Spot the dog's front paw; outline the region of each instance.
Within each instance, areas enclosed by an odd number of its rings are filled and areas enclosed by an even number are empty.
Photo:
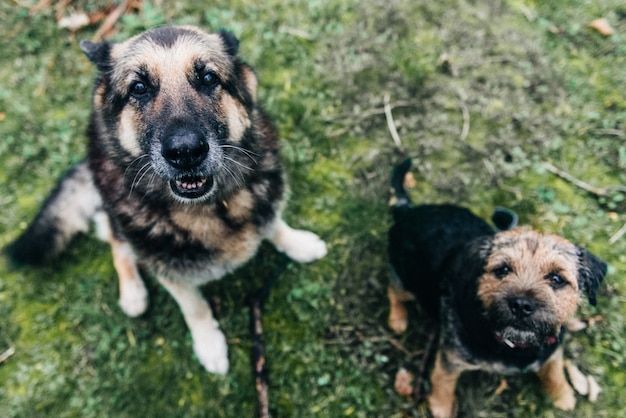
[[[327,248],[325,243],[319,236],[312,232],[304,230],[291,230],[288,238],[278,250],[282,251],[293,260],[299,262],[310,262],[324,257],[327,253]]]
[[[126,315],[130,317],[136,317],[144,313],[148,306],[148,293],[146,287],[141,279],[136,279],[134,280],[129,280],[123,283],[123,286],[120,290],[120,294],[119,305]]]
[[[217,328],[206,330],[200,335],[194,335],[194,351],[199,360],[208,372],[216,374],[226,374],[229,368],[227,343],[224,334]]]
[[[557,398],[553,399],[553,405],[557,408],[562,410],[569,411],[574,410],[576,404],[576,400],[574,392],[570,389],[571,390],[565,392]]]
[[[442,400],[430,395],[427,399],[430,411],[433,417],[434,418],[450,418],[454,416],[455,402],[455,398]]]

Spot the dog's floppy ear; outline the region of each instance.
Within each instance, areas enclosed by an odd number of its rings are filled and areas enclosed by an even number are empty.
[[[104,41],[105,42],[96,43],[86,40],[80,41],[80,47],[87,57],[92,62],[102,71],[107,69],[110,65],[110,57],[111,43]]]
[[[231,32],[227,30],[223,29],[217,32],[222,39],[224,46],[226,52],[234,57],[238,53],[239,41],[235,35]]]
[[[578,258],[579,262],[578,273],[578,282],[580,290],[587,294],[590,303],[595,306],[596,304],[596,292],[600,284],[603,280],[607,271],[607,264],[603,261],[582,247],[578,246]]]

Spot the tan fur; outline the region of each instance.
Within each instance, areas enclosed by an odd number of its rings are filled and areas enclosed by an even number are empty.
[[[497,234],[494,240],[493,249],[486,262],[485,273],[479,281],[478,295],[486,309],[498,298],[507,298],[515,296],[530,297],[554,309],[555,313],[554,322],[562,325],[575,312],[580,299],[578,284],[578,264],[576,247],[564,238],[554,235],[544,234],[530,230],[517,229]],[[548,278],[551,273],[557,273],[569,283],[565,286],[556,290],[551,288]],[[493,274],[493,270],[504,263],[508,264],[513,272],[501,280]]]
[[[542,367],[537,373],[542,383],[544,389],[552,399],[555,406],[560,409],[565,410],[574,410],[576,403],[574,391],[567,381],[564,372],[563,349],[560,347]]]
[[[140,156],[142,152],[138,142],[136,127],[138,122],[136,113],[132,108],[127,108],[120,114],[120,125],[118,129],[119,135],[119,141],[121,146],[132,155],[136,157]]]
[[[222,109],[221,110],[225,115],[228,121],[230,137],[231,141],[236,142],[240,141],[246,129],[250,127],[251,123],[242,105],[231,97],[226,94],[222,99],[221,105]]]
[[[440,350],[437,354],[433,370],[431,376],[431,380],[432,390],[427,399],[433,417],[438,418],[450,417],[454,416],[456,403],[455,390],[458,379],[461,375],[462,369],[455,369],[451,367],[450,361],[447,357],[454,353],[445,353]],[[442,357],[446,357],[445,361]]]
[[[390,310],[388,320],[389,327],[396,333],[403,333],[406,329],[408,324],[406,308],[404,302],[410,301],[415,299],[414,295],[398,287],[391,284],[388,288],[388,296],[390,303]]]
[[[174,223],[186,230],[193,230],[195,237],[205,243],[214,243],[214,248],[220,248],[223,254],[222,256],[237,265],[249,260],[256,250],[258,245],[258,233],[251,225],[244,228],[236,233],[232,232],[221,222],[216,217],[212,208],[202,208],[190,206],[181,208],[179,211],[173,212],[171,216]]]
[[[108,240],[111,246],[114,266],[118,275],[119,285],[119,304],[122,309],[128,316],[135,317],[143,313],[147,307],[148,303],[148,294],[139,272],[137,265],[137,259],[128,243],[120,241],[109,235]]]
[[[145,67],[149,73],[157,75],[159,80],[170,80],[174,86],[181,76],[179,65],[184,62],[191,70],[193,62],[197,59],[208,62],[216,73],[225,75],[230,77],[232,73],[232,64],[224,51],[222,39],[217,34],[207,34],[203,32],[198,32],[195,28],[184,27],[198,33],[200,37],[194,38],[185,35],[176,41],[176,47],[164,47],[146,39],[137,42],[137,37],[131,38],[125,42],[114,45],[111,54],[112,58],[122,64],[115,67],[112,79],[116,86],[127,86],[134,78],[136,69]]]

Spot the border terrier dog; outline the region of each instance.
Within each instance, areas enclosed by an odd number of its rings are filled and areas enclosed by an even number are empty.
[[[431,377],[432,391],[426,400],[434,417],[450,417],[455,413],[455,389],[460,373],[470,370],[482,370],[499,373],[536,372],[557,409],[572,410],[577,400],[564,375],[562,343],[566,322],[575,312],[583,292],[587,294],[590,303],[595,304],[596,290],[606,274],[606,264],[588,251],[558,236],[519,228],[497,232],[488,224],[464,208],[451,205],[413,205],[402,184],[412,162],[408,160],[396,167],[392,178],[395,200],[393,207],[394,224],[389,232],[389,257],[391,268],[391,278],[388,294],[390,302],[389,326],[396,332],[403,332],[407,326],[407,313],[403,302],[416,299],[428,314],[439,321],[438,349]]]
[[[60,253],[77,233],[86,231],[94,220],[100,236],[110,243],[119,283],[121,309],[132,318],[141,314],[147,309],[148,293],[139,272],[139,265],[157,278],[178,303],[191,333],[195,353],[208,372],[227,373],[228,363],[226,340],[197,286],[220,278],[252,258],[262,240],[267,239],[294,260],[307,263],[326,255],[326,245],[315,233],[291,228],[281,219],[285,190],[285,179],[279,156],[279,142],[274,127],[256,102],[257,79],[252,69],[237,55],[239,42],[230,32],[206,33],[197,28],[185,26],[152,29],[121,43],[83,41],[80,47],[99,70],[93,93],[93,112],[88,130],[89,150],[87,159],[69,171],[60,181],[30,226],[7,250],[15,264],[40,264]]]

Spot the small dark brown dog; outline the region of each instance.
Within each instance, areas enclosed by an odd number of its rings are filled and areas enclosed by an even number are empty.
[[[556,407],[565,410],[574,409],[576,401],[574,393],[564,376],[562,342],[566,322],[576,310],[583,292],[587,293],[590,302],[595,305],[595,293],[606,273],[606,264],[586,250],[558,236],[519,228],[499,232],[466,209],[451,205],[427,205],[413,206],[403,186],[403,180],[412,163],[408,160],[395,168],[392,180],[396,201],[393,207],[394,223],[389,233],[389,254],[392,276],[389,292],[390,305],[389,326],[396,332],[405,331],[407,324],[407,315],[403,301],[417,299],[427,313],[439,320],[440,330],[439,345],[431,378],[432,391],[427,401],[434,417],[445,417],[454,415],[456,383],[462,371],[481,370],[502,373],[535,371]]]

